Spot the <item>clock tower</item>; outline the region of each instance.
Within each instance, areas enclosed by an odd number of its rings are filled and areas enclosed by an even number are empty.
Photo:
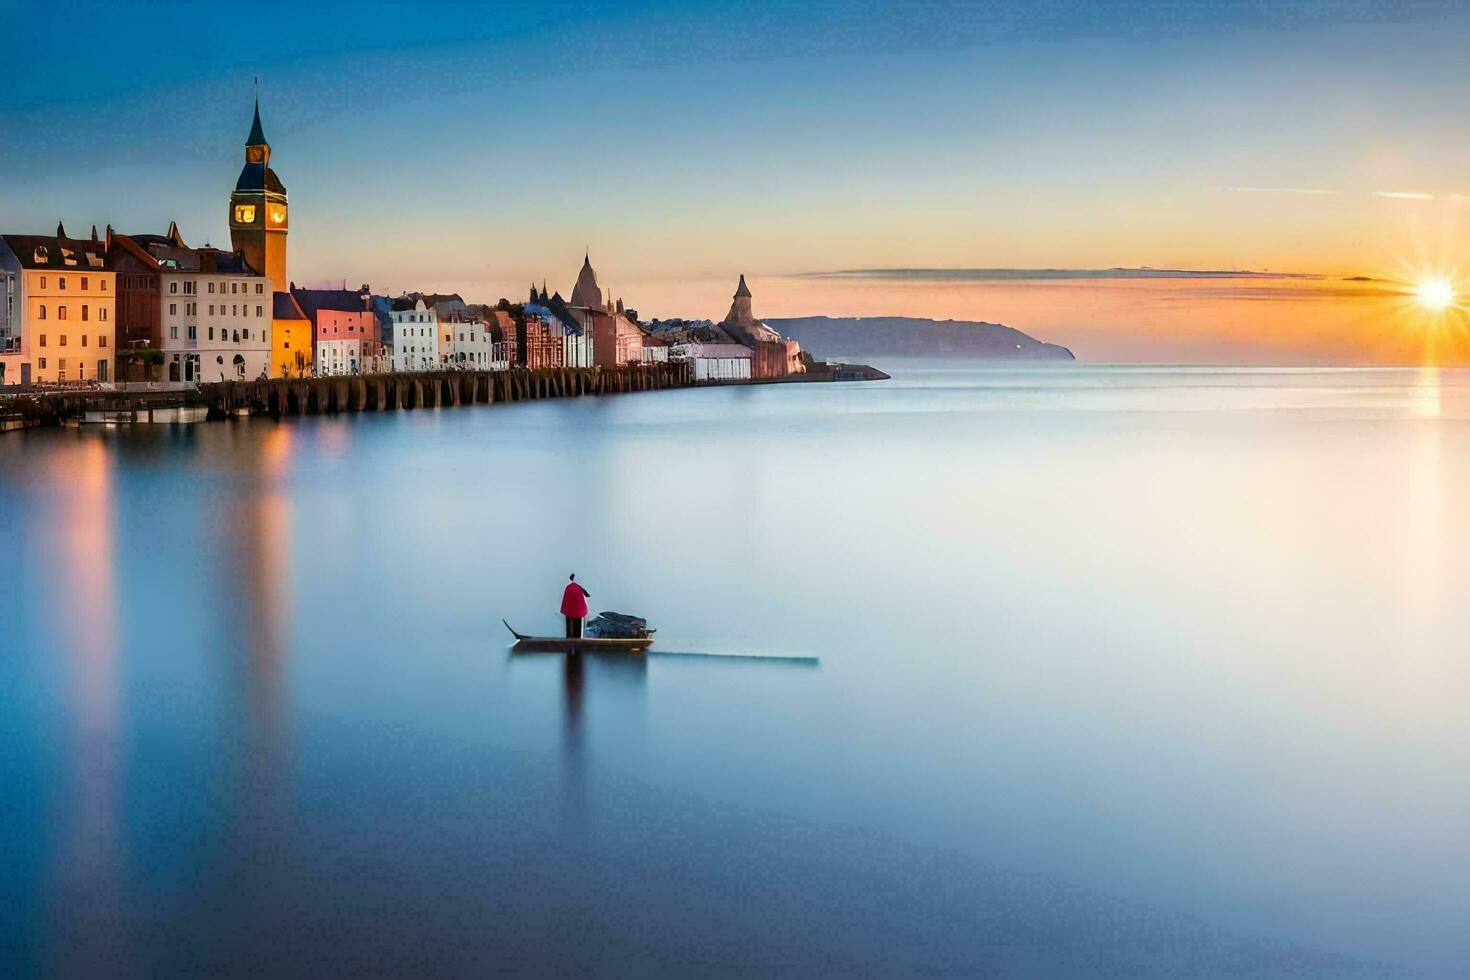
[[[233,249],[242,254],[249,265],[271,279],[273,291],[282,292],[289,288],[286,270],[286,241],[288,230],[288,209],[286,189],[270,167],[271,148],[263,135],[257,95],[253,124],[245,145],[245,163],[230,198],[229,225]]]

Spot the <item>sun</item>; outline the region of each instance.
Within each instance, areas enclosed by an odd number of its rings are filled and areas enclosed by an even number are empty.
[[[1433,310],[1444,310],[1455,304],[1456,300],[1455,288],[1451,282],[1445,279],[1435,278],[1420,281],[1414,288],[1414,293],[1416,300],[1421,306]]]

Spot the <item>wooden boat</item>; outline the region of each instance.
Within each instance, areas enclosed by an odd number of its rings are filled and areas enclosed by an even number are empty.
[[[575,653],[588,652],[637,654],[644,652],[653,642],[653,637],[633,638],[611,638],[589,637],[576,638],[527,636],[516,631],[506,621],[502,621],[517,641],[512,649],[519,652],[562,652]]]

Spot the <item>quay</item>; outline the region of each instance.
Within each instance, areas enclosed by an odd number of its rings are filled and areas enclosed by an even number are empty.
[[[275,418],[349,412],[406,410],[690,388],[776,383],[869,380],[883,380],[889,376],[866,365],[821,364],[811,373],[766,381],[695,381],[691,362],[604,367],[415,372],[312,378],[285,378],[215,382],[154,388],[128,385],[27,392],[0,397],[0,432],[44,425],[88,423],[115,424],[200,422],[249,415],[267,415]]]

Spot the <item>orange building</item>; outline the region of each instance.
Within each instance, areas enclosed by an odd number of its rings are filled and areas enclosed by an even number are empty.
[[[6,286],[7,322],[13,336],[3,354],[5,384],[113,380],[112,364],[115,351],[115,273],[107,262],[105,245],[94,234],[91,240],[74,240],[59,223],[55,236],[4,235],[0,268],[17,270]]]

